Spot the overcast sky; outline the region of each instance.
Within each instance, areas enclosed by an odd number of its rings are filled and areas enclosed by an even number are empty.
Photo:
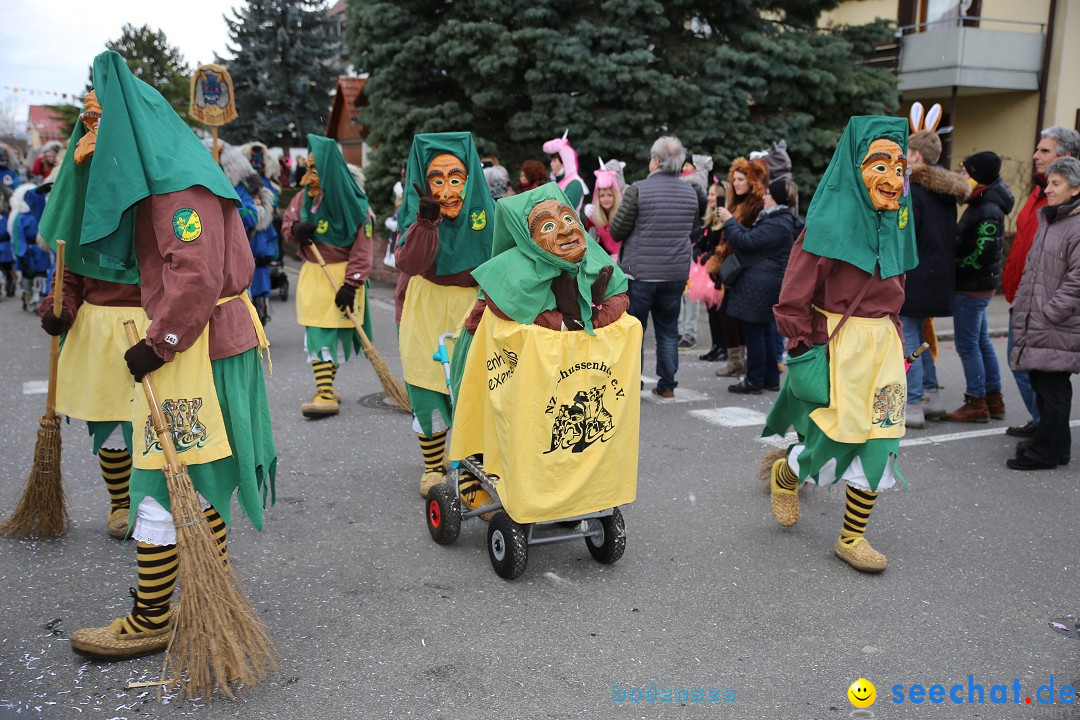
[[[106,49],[105,42],[119,38],[125,22],[138,27],[144,24],[164,32],[170,45],[179,48],[189,66],[213,62],[215,52],[226,57],[227,29],[223,15],[247,3],[242,0],[92,0],[0,0],[0,106],[8,113],[14,106],[17,120],[25,122],[29,104],[62,104],[63,98],[40,93],[44,91],[81,94],[88,79],[88,69],[95,55]],[[20,88],[17,94],[10,88]]]

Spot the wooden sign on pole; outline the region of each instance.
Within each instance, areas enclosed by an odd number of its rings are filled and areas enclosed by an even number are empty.
[[[217,128],[237,118],[233,85],[231,78],[226,68],[213,64],[198,67],[191,79],[189,116],[200,122],[211,127],[215,162],[219,160],[219,150],[217,138]]]

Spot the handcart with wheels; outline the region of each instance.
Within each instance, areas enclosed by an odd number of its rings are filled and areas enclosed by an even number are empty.
[[[458,540],[462,523],[477,517],[488,519],[487,544],[490,561],[498,576],[512,580],[525,572],[531,546],[583,539],[592,557],[604,564],[617,562],[625,550],[625,523],[619,507],[635,500],[638,445],[641,324],[627,314],[610,332],[598,331],[596,337],[560,332],[485,316],[467,352],[470,359],[464,370],[453,368],[447,342],[453,335],[442,335],[434,359],[443,364],[454,407],[454,436],[451,442],[451,466],[446,483],[431,488],[425,502],[428,529],[434,541],[445,546]],[[477,479],[491,500],[471,508],[460,493],[461,481],[468,476]],[[455,348],[453,362],[462,364],[466,353]],[[487,393],[476,392],[478,377],[488,389]],[[460,389],[451,380],[455,369],[461,377]],[[539,371],[521,372],[527,366],[543,368]]]

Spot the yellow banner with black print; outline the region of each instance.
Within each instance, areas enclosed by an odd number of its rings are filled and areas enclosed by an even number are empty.
[[[628,314],[591,336],[584,332],[562,332],[501,319],[486,311],[475,334],[458,393],[450,451],[451,460],[483,453],[485,470],[500,477],[496,487],[507,513],[519,524],[564,518],[630,503],[636,498],[640,405],[640,369],[642,332],[640,323]]]

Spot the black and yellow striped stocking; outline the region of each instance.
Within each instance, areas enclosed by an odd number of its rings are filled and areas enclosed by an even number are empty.
[[[130,508],[129,484],[132,466],[132,458],[127,449],[112,449],[102,447],[98,453],[99,463],[102,475],[107,487],[110,497],[111,510]]]
[[[228,561],[227,550],[227,535],[228,529],[226,524],[214,507],[212,506],[205,508],[203,514],[209,526],[211,533],[216,541],[219,553],[226,565]]]
[[[121,634],[133,634],[161,629],[168,623],[170,612],[170,603],[177,577],[178,563],[178,553],[175,545],[159,546],[138,541],[137,546],[138,590],[131,590],[135,599],[133,611],[122,619]]]
[[[781,490],[793,491],[797,490],[799,481],[798,476],[785,459],[776,474],[776,484]]]
[[[316,394],[320,399],[329,400],[334,400],[333,382],[334,378],[334,366],[332,362],[326,361],[317,361],[312,363],[312,367],[315,375],[316,383]]]
[[[863,490],[847,485],[846,500],[846,507],[840,541],[847,545],[851,545],[863,537],[868,520],[877,498],[878,493]]]
[[[444,430],[431,436],[426,436],[418,433],[418,437],[424,459],[425,472],[443,472],[443,461],[448,431]]]

